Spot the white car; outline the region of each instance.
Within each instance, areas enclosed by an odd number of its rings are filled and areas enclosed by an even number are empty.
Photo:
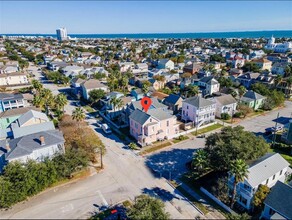
[[[102,124],[101,127],[106,134],[111,134],[112,132],[112,131],[108,125],[106,124]]]

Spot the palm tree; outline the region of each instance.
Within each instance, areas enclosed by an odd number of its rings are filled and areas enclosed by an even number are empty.
[[[238,160],[231,161],[230,168],[230,172],[234,177],[233,188],[231,204],[231,208],[233,208],[235,202],[236,192],[236,188],[237,184],[245,180],[243,179],[248,177],[248,167],[246,163],[241,159],[236,159]]]
[[[43,88],[43,85],[37,80],[33,79],[32,82],[32,86],[39,94],[40,92]]]
[[[63,93],[59,93],[55,98],[55,102],[57,106],[58,110],[61,110],[58,108],[62,108],[64,113],[64,107],[67,105],[68,101],[66,95]]]
[[[202,149],[200,149],[195,153],[194,153],[192,161],[192,166],[196,168],[200,174],[201,173],[202,173],[205,168],[206,171],[208,164],[208,156],[207,152]]]
[[[141,88],[143,93],[144,93],[146,96],[149,91],[149,86],[145,83],[142,84],[142,88]]]
[[[190,85],[187,86],[188,94],[189,97],[198,95],[199,94],[199,90],[198,86],[195,86],[190,84]]]
[[[275,87],[281,83],[282,82],[282,78],[284,78],[280,75],[277,75],[274,81],[274,85]]]
[[[46,114],[48,114],[48,107],[53,105],[54,104],[54,100],[52,92],[50,89],[44,88],[46,89],[42,89],[40,94],[43,99],[44,99],[46,111]]]
[[[116,112],[116,107],[120,108],[123,104],[122,100],[119,98],[113,97],[110,101],[111,104],[113,105],[114,113]]]
[[[84,111],[81,107],[77,107],[72,113],[72,118],[77,121],[78,125],[79,128],[80,126],[80,122],[84,120],[85,119],[85,115]]]
[[[44,97],[42,97],[39,95],[35,95],[33,99],[33,105],[37,107],[38,108],[42,108],[45,102],[43,98]]]
[[[292,82],[292,76],[290,76],[286,81],[286,87],[285,92],[286,90],[285,94],[286,92],[286,96],[290,95],[290,93]]]

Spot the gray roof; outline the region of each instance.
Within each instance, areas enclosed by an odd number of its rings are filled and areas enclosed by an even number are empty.
[[[82,86],[86,89],[96,89],[103,88],[107,88],[107,86],[103,84],[99,81],[94,79],[90,79],[86,81],[81,83],[81,87]]]
[[[247,181],[252,187],[255,187],[262,183],[275,174],[279,172],[285,168],[289,166],[289,164],[280,154],[276,153],[277,154],[268,154],[257,160],[255,164],[251,166],[248,170],[249,171]]]
[[[204,77],[200,79],[200,82],[203,82],[207,84],[214,85],[219,83],[216,79],[215,80],[213,76],[208,76],[210,77]]]
[[[214,102],[203,98],[199,96],[193,96],[195,97],[188,98],[183,101],[184,102],[194,106],[198,108],[203,107],[205,107],[215,104]]]
[[[233,96],[229,94],[228,95],[224,95],[216,97],[215,98],[218,102],[222,104],[223,106],[226,105],[237,103],[237,102]]]
[[[0,93],[0,100],[10,100],[19,99],[23,99],[23,95],[21,94],[4,93]]]
[[[157,98],[150,98],[152,102],[150,108],[148,109],[156,109],[163,108],[167,108],[167,106],[159,102]],[[135,101],[131,103],[130,108],[134,110],[137,109],[138,109],[142,110],[141,101],[140,99],[139,101]]]
[[[179,95],[171,94],[169,96],[165,98],[164,102],[167,103],[175,104],[181,99],[182,99]]]
[[[162,110],[163,109],[150,109],[152,110],[148,110],[147,114],[148,114],[153,117],[159,120],[163,120],[168,119],[174,117],[174,116],[167,112]]]
[[[43,120],[47,122],[50,121],[46,114],[44,114],[44,113],[33,110],[29,110],[29,111],[20,116],[16,121],[11,124],[12,128],[22,127],[26,122],[33,118],[37,118]]]
[[[137,109],[134,111],[133,111],[129,117],[137,122],[142,125],[151,117],[152,117],[160,121],[160,120],[164,120],[173,117],[174,116],[168,113],[169,112],[164,111],[161,109],[156,109],[148,110],[147,113],[141,110]]]
[[[243,96],[241,100],[246,101],[250,101],[255,100],[264,99],[265,97],[251,90],[250,90],[246,92]]]
[[[137,109],[136,109],[130,114],[129,118],[132,119],[142,125],[150,118],[150,115],[147,114],[141,110]]]
[[[48,121],[43,123],[35,124],[29,126],[19,127],[12,128],[13,136],[14,138],[23,137],[21,136],[32,134],[41,131],[46,131],[50,130],[55,129],[54,123],[52,121]]]
[[[21,115],[31,110],[39,111],[41,110],[35,107],[21,107],[23,108],[10,109],[5,111],[1,113],[0,114],[0,118],[5,118],[15,116]]]
[[[59,144],[63,144],[65,141],[61,132],[57,130],[50,130],[48,131],[43,131],[36,133],[24,136],[19,138],[13,139],[9,142],[9,145],[11,150],[7,153],[6,154],[6,159],[9,160],[21,157],[27,155],[31,154],[33,151],[41,148],[45,148],[54,145]],[[45,144],[41,145],[39,140],[40,136],[43,136],[45,140]]]
[[[292,187],[283,183],[279,181],[278,180],[274,187],[272,187],[271,191],[266,198],[264,202],[265,204],[269,206],[282,216],[288,219],[292,219]]]

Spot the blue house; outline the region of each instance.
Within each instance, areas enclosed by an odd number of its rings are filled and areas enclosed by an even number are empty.
[[[24,98],[22,94],[18,94],[4,93],[0,93],[0,112],[3,112],[7,110],[12,109],[18,108],[25,107],[27,106],[27,102]]]

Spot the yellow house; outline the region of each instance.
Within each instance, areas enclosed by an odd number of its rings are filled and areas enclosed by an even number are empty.
[[[261,70],[266,70],[271,71],[272,67],[272,61],[270,61],[264,58],[259,58],[261,59],[255,59],[251,61],[256,64]]]

